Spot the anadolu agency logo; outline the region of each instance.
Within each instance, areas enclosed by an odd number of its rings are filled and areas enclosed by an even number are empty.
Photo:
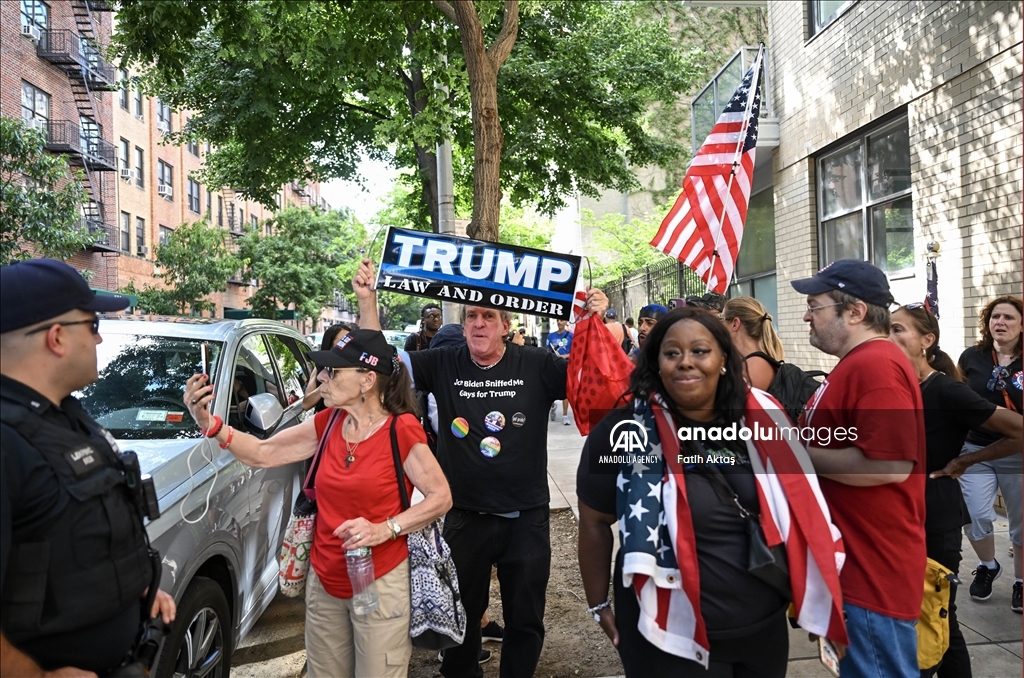
[[[631,454],[642,454],[647,451],[648,435],[645,426],[634,420],[628,419],[619,422],[613,427],[609,437],[609,441],[612,453]]]
[[[616,469],[619,464],[641,464],[649,466],[657,463],[658,459],[657,455],[648,453],[648,435],[644,425],[630,418],[619,422],[612,429],[609,435],[609,442],[612,454],[608,455],[601,455],[597,461],[599,465],[613,465]],[[612,471],[605,466],[603,472]]]

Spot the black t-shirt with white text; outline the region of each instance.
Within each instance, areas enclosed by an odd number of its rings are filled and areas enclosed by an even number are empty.
[[[503,513],[545,506],[549,503],[547,472],[547,446],[548,414],[553,401],[566,398],[567,361],[543,349],[508,343],[502,358],[489,369],[481,369],[471,359],[466,345],[408,353],[417,390],[435,394],[438,410],[438,461],[448,481],[455,508],[490,513]]]
[[[1006,407],[1006,401],[1002,391],[986,387],[993,378],[994,363],[991,350],[983,350],[981,346],[974,346],[966,349],[961,355],[958,362],[968,386],[983,399],[996,405]],[[1005,385],[1005,392],[1018,412],[1022,412],[1022,389],[1024,389],[1024,370],[1022,370],[1022,360],[1020,355],[1005,367],[1008,375],[1003,381]],[[1003,438],[1001,434],[976,427],[972,429],[967,438],[967,442],[982,446],[986,446]]]
[[[715,492],[708,476],[694,465],[684,466],[685,487],[697,548],[700,585],[700,607],[710,639],[737,638],[752,633],[774,620],[786,603],[782,596],[748,572],[749,540],[746,524],[735,506],[723,502]],[[617,423],[632,417],[631,405],[611,411],[591,432],[584,446],[577,472],[577,496],[581,502],[601,513],[616,515],[616,473],[594,472],[602,466],[598,461],[601,457],[613,454],[610,434]],[[743,506],[753,513],[759,513],[756,483],[743,441],[707,441],[702,443],[708,453],[717,453],[716,458],[735,459],[736,463],[717,465]],[[680,425],[695,428],[719,425],[715,422],[705,423],[686,421]],[[687,443],[681,443],[684,456],[698,453]],[[617,572],[621,571],[621,554],[617,560]]]
[[[978,428],[990,418],[997,407],[976,393],[967,385],[940,372],[932,375],[921,386],[925,420],[926,444],[927,455],[926,470],[928,474],[942,469],[952,460],[960,455],[964,441],[970,430]],[[959,482],[949,477],[926,480],[926,532],[933,533],[960,528],[964,524],[965,514],[961,511],[962,495]]]

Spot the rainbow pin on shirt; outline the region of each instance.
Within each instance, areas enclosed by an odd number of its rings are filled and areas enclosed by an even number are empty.
[[[453,420],[451,426],[451,433],[457,438],[461,439],[467,436],[470,428],[468,422],[465,418],[459,417]]]

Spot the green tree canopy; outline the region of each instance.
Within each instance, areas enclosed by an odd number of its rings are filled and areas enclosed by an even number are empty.
[[[226,290],[228,277],[239,268],[239,262],[228,250],[225,240],[228,236],[226,232],[201,221],[179,225],[169,236],[165,244],[156,247],[156,262],[161,271],[155,275],[167,283],[170,289],[157,296],[170,301],[177,307],[179,313],[184,314],[188,308],[192,313],[215,309],[214,304],[204,299],[211,293]]]
[[[44,152],[45,135],[41,130],[28,128],[21,119],[0,115],[0,266],[37,255],[65,260],[96,242],[99,234],[91,234],[83,228],[81,207],[87,199],[80,172],[72,174],[64,157]]]
[[[239,242],[238,254],[248,277],[256,278],[260,286],[246,303],[261,317],[276,318],[278,309],[294,305],[297,315],[314,319],[319,317],[321,309],[334,299],[336,292],[350,286],[366,237],[364,228],[349,212],[338,210],[323,212],[310,209],[287,208],[262,224],[270,230],[269,235],[254,227],[249,228]]]
[[[481,207],[481,172],[488,172],[488,227],[475,210],[469,233],[490,240],[498,240],[499,180],[515,205],[536,204],[548,214],[559,208],[567,194],[637,186],[631,167],[676,162],[684,144],[673,135],[657,137],[648,126],[649,110],[659,101],[672,101],[697,80],[693,54],[680,55],[666,20],[645,20],[644,3],[559,0],[510,1],[443,2],[354,0],[346,3],[305,0],[121,0],[117,44],[124,63],[152,64],[147,85],[173,106],[199,112],[176,137],[208,140],[217,148],[209,157],[203,181],[214,186],[226,185],[269,206],[279,185],[295,179],[355,178],[361,156],[386,159],[416,170],[432,227],[437,224],[435,143],[446,137],[455,139],[463,161],[457,179],[464,187],[473,186],[473,210]],[[494,76],[497,96],[484,107],[502,126],[482,134],[479,107],[469,105],[474,86]],[[488,63],[473,63],[484,52]]]

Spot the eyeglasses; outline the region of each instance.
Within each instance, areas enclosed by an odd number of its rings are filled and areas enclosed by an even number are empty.
[[[806,311],[812,314],[821,309],[831,307],[842,305],[844,304],[841,301],[836,303],[828,304],[817,306],[812,306],[809,304],[806,305]]]
[[[916,310],[927,307],[927,304],[924,302],[914,302],[909,304],[905,304],[904,307],[908,310]]]
[[[992,373],[991,378],[986,385],[987,390],[992,391],[1004,391],[1006,387],[1006,383],[1004,380],[1009,377],[1009,373],[1005,366],[994,366]]]
[[[422,318],[431,319],[438,319],[442,317],[442,314],[439,312],[430,312],[423,314]]]
[[[56,326],[64,326],[64,327],[83,324],[91,324],[91,333],[97,336],[99,328],[100,318],[97,316],[92,318],[84,320],[68,322],[58,322],[50,325],[37,328],[29,331],[25,333],[25,336],[47,331]]]
[[[333,379],[334,375],[342,368],[324,366],[319,370],[327,373],[328,379]]]

